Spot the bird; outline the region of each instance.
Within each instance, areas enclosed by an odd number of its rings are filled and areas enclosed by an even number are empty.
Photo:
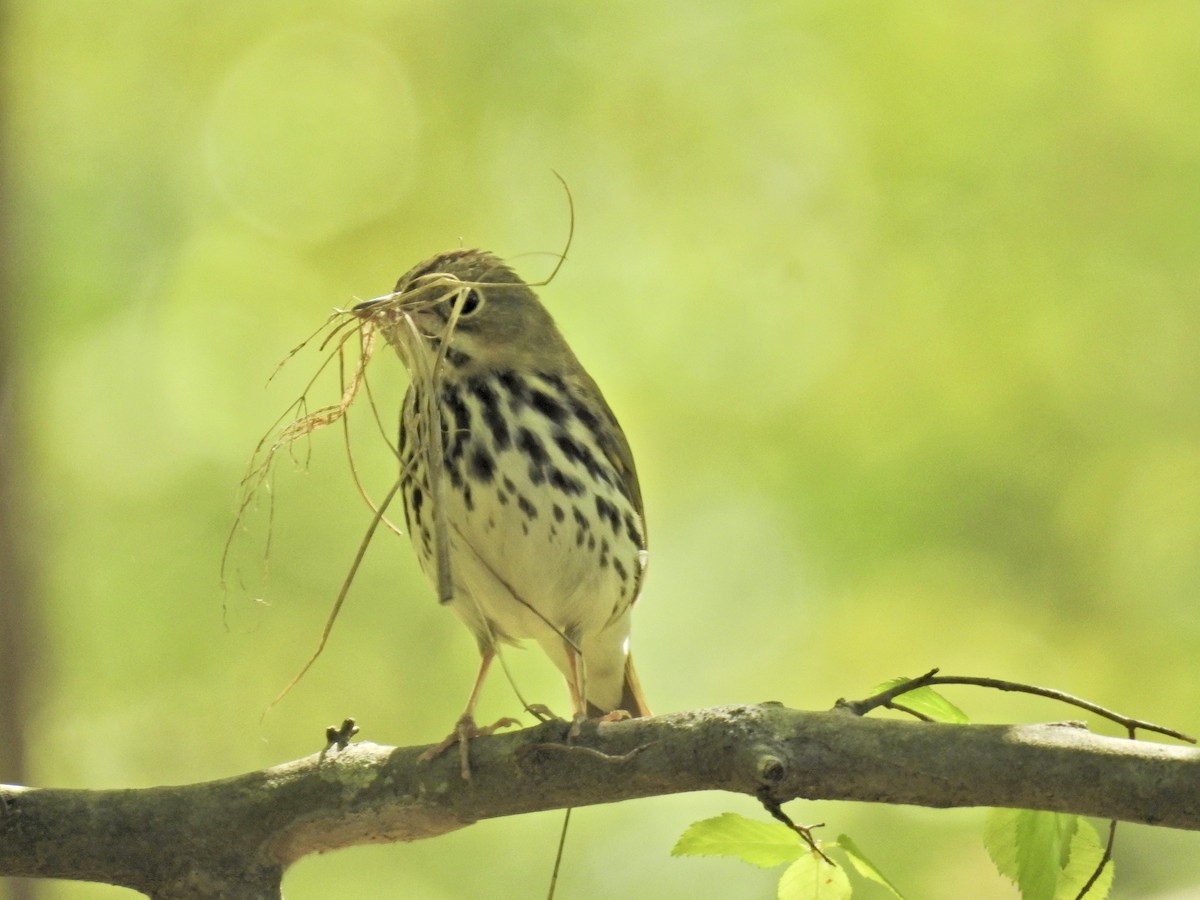
[[[398,439],[399,485],[408,533],[420,565],[438,594],[473,634],[480,653],[479,671],[454,731],[427,758],[459,743],[463,776],[470,778],[467,742],[515,720],[478,727],[473,714],[489,669],[501,646],[535,640],[567,681],[575,732],[584,719],[650,716],[629,649],[632,611],[645,580],[648,545],[641,492],[629,441],[596,383],[580,363],[533,289],[496,255],[480,249],[456,249],[430,257],[401,276],[390,294],[357,304],[352,312],[381,332],[409,373]]]

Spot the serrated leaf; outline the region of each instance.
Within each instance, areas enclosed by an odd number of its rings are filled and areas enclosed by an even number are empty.
[[[752,820],[734,813],[726,813],[719,816],[694,823],[687,828],[671,851],[673,856],[721,856],[734,857],[754,865],[767,868],[796,860],[808,852],[795,833],[781,823]]]
[[[952,724],[969,724],[969,718],[961,709],[930,687],[918,688],[895,697],[894,701],[926,716],[935,721]],[[871,694],[877,694],[888,690],[911,680],[902,676],[883,683],[875,688]]]
[[[884,887],[898,900],[905,900],[900,892],[879,870],[873,863],[869,861],[848,835],[843,834],[838,836],[836,844],[845,854],[852,865],[859,875]]]
[[[779,900],[849,900],[852,888],[845,870],[826,861],[817,852],[805,849],[804,855],[785,870],[779,882],[777,893]]]
[[[1016,883],[1024,900],[1054,900],[1070,854],[1071,845],[1081,820],[1077,816],[1030,810],[994,809],[988,813],[984,829],[984,844],[997,869]]]
[[[1104,846],[1096,830],[1091,823],[1081,819],[1071,841],[1068,861],[1060,879],[1054,900],[1074,900],[1095,871],[1104,855]],[[1089,889],[1086,900],[1105,900],[1110,890],[1114,874],[1114,864],[1111,858],[1093,885]]]

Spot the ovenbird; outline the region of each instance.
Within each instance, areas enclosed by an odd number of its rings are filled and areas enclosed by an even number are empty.
[[[492,729],[477,729],[472,715],[484,678],[500,644],[535,639],[566,679],[575,719],[622,711],[634,716],[648,715],[629,652],[630,615],[646,569],[646,538],[640,489],[628,441],[596,384],[581,365],[532,289],[499,259],[486,251],[461,249],[440,254],[417,265],[400,278],[392,294],[359,304],[353,312],[380,330],[399,355],[411,378],[402,413],[399,443],[401,490],[408,530],[422,569],[436,585],[439,601],[449,605],[475,636],[481,656],[480,670],[456,730],[438,750],[461,740],[465,776],[467,739]]]

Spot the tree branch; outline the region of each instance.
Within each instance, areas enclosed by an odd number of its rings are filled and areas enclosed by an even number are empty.
[[[436,836],[483,819],[696,790],[725,790],[784,802],[801,797],[938,806],[999,806],[1039,809],[1200,830],[1200,749],[1097,736],[1074,724],[1016,726],[958,725],[861,718],[845,710],[807,712],[766,704],[721,708],[585,726],[574,745],[566,745],[566,724],[556,722],[472,741],[472,781],[461,779],[456,753],[418,763],[423,748],[391,748],[364,742],[222,781],[138,790],[73,790],[0,787],[0,874],[104,881],[131,887],[157,898],[278,897],[283,870],[303,856],[358,844],[416,840]]]

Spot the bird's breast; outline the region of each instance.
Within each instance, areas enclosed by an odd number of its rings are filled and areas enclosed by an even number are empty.
[[[501,370],[458,380],[444,380],[438,393],[441,423],[442,465],[440,475],[431,471],[425,402],[419,386],[411,389],[405,407],[401,454],[411,469],[403,489],[410,532],[425,571],[436,579],[437,519],[430,508],[439,478],[454,586],[513,638],[536,637],[548,619],[557,628],[584,634],[595,632],[623,612],[637,596],[644,564],[645,539],[641,515],[624,482],[603,452],[606,417],[587,407],[589,398],[572,393],[563,379],[552,374]]]

